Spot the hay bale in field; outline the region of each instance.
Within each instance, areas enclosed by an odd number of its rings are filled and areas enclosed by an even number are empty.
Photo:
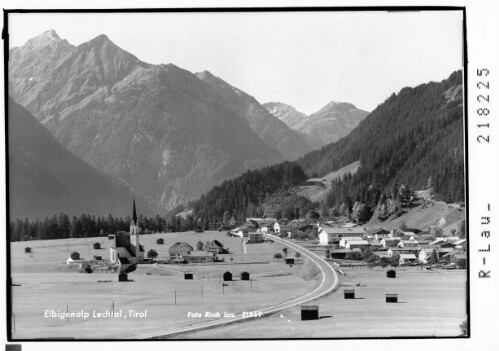
[[[163,245],[164,243],[164,239],[162,238],[160,238],[156,240],[156,243],[159,245]]]
[[[26,247],[25,249],[25,253],[31,253],[31,248],[30,247]]]

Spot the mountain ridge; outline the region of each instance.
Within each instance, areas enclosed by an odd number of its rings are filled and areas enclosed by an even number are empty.
[[[124,217],[130,213],[130,206],[133,196],[127,188],[114,182],[111,178],[104,176],[66,149],[24,108],[9,98],[8,103],[9,192],[9,213],[11,218],[41,218],[58,214],[64,212],[70,215],[79,215],[83,213],[89,213],[95,215],[106,216],[110,213]],[[150,207],[140,196],[136,196],[143,214],[152,214]]]
[[[235,87],[208,71],[204,71],[195,74],[201,80],[205,82],[218,92],[237,115],[248,122],[251,129],[255,131],[268,146],[277,150],[283,155],[285,159],[292,160],[301,156],[311,150],[297,133],[291,129],[283,122],[273,116],[252,96]]]
[[[115,45],[107,36],[102,35],[70,49],[62,55],[57,54],[58,47],[47,57],[56,61],[47,63],[47,70],[39,71],[29,86],[25,85],[26,68],[39,62],[9,60],[9,81],[23,84],[11,84],[11,95],[47,127],[62,145],[95,168],[110,176],[123,180],[134,191],[142,194],[157,204],[159,210],[169,209],[195,198],[222,181],[251,169],[283,161],[283,157],[278,151],[267,146],[253,130],[227,106],[220,94],[192,73],[172,64],[152,65],[141,61],[136,57]],[[38,55],[30,46],[10,49],[18,57]]]
[[[312,149],[317,149],[348,135],[369,113],[357,108],[352,103],[331,101],[318,111],[307,116],[290,105],[279,102],[271,102],[263,104],[268,111],[288,125],[288,126],[302,135]]]

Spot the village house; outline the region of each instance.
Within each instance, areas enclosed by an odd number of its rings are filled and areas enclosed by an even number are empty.
[[[454,248],[437,248],[437,252],[439,260],[443,258],[443,256],[447,254],[455,251]]]
[[[399,263],[399,265],[406,265],[413,264],[417,262],[417,257],[413,254],[400,254]]]
[[[360,241],[361,241],[365,240],[361,237],[351,237],[347,238],[341,238],[339,242],[339,247],[342,248],[346,248],[347,246],[347,242]]]
[[[401,240],[397,245],[397,247],[402,248],[411,247],[415,247],[417,248],[419,246],[417,241],[413,240]]]
[[[383,247],[380,242],[381,241],[377,240],[374,239],[369,241],[370,247],[370,249],[375,251],[379,250]]]
[[[233,235],[241,237],[241,238],[248,237],[249,230],[248,228],[244,228],[238,227],[240,228],[236,228],[232,231],[231,232]]]
[[[221,254],[225,252],[224,246],[217,240],[212,240],[207,246],[206,244],[205,250],[212,253],[217,254]]]
[[[360,253],[362,251],[359,249],[352,249],[354,250],[346,249],[338,249],[330,251],[329,257],[333,259],[345,259],[347,254],[356,252]]]
[[[388,253],[387,251],[371,251],[371,253],[379,258],[379,259],[384,258],[389,258],[391,257]]]
[[[367,234],[376,240],[381,240],[379,239],[385,238],[392,237],[392,235],[390,232],[383,228],[379,228],[375,229],[369,229],[367,230]]]
[[[393,247],[397,247],[398,243],[402,240],[401,239],[400,237],[387,237],[382,239],[381,238],[380,242],[383,247],[391,248]]]
[[[418,254],[418,258],[419,262],[423,264],[427,264],[433,252],[433,249],[421,249]]]
[[[356,240],[354,241],[348,240],[346,244],[346,248],[349,249],[353,250],[354,249],[361,249],[369,247],[369,242],[365,240]]]
[[[414,240],[414,238],[416,234],[413,232],[409,231],[405,231],[404,230],[403,235],[407,240]]]
[[[273,231],[276,233],[287,232],[289,232],[293,229],[293,225],[289,222],[282,220],[278,220],[280,221],[276,221],[273,225]]]
[[[182,257],[191,263],[199,263],[214,262],[216,258],[215,254],[213,252],[203,251],[193,251]]]
[[[467,257],[465,253],[459,252],[455,251],[457,252],[451,252],[446,254],[441,258],[445,259],[445,260],[447,264],[453,264],[458,268],[466,268],[467,264]]]
[[[263,238],[263,234],[261,233],[249,233],[248,236],[248,240],[247,242],[251,244],[256,243],[263,243],[264,239]]]
[[[170,260],[177,261],[181,261],[185,259],[190,253],[194,251],[193,247],[186,243],[177,242],[169,248],[169,250]]]
[[[331,228],[327,226],[321,226],[319,229],[319,245],[325,246],[327,245],[338,244],[341,239],[344,238],[359,237],[364,238],[366,233],[365,233],[364,229],[356,227],[357,228]]]
[[[417,255],[420,249],[416,247],[417,248],[412,247],[400,248],[395,247],[391,248],[388,248],[387,252],[390,256],[390,257],[394,255],[395,254],[412,254]]]

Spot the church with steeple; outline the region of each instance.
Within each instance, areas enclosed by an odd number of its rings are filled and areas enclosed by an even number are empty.
[[[130,225],[130,230],[129,234],[111,234],[108,236],[108,240],[112,240],[110,250],[110,262],[113,263],[120,264],[124,270],[129,266],[144,261],[144,251],[140,244],[140,228],[138,224],[138,219],[136,211],[135,199],[133,199],[133,206],[132,219]]]

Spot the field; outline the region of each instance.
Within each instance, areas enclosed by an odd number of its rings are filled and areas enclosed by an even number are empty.
[[[466,318],[466,271],[462,270],[451,271],[447,270],[422,271],[414,267],[397,267],[397,278],[393,279],[386,278],[385,270],[379,267],[372,270],[363,270],[348,268],[342,269],[348,276],[342,278],[340,287],[336,292],[311,302],[319,306],[320,320],[300,321],[300,307],[289,308],[268,317],[246,323],[244,327],[244,334],[238,331],[239,325],[230,325],[212,330],[199,331],[177,337],[194,339],[215,338],[333,338],[426,336],[427,337],[457,336],[461,333],[459,326]],[[345,300],[343,296],[343,288],[355,289],[355,300]],[[386,304],[385,293],[398,293],[399,302]]]
[[[91,258],[95,255],[109,256],[108,238],[98,238],[21,242],[11,243],[13,329],[13,339],[73,337],[81,339],[88,338],[128,338],[151,332],[172,329],[197,323],[211,319],[205,316],[205,312],[233,313],[253,310],[273,305],[305,294],[318,285],[318,273],[314,265],[306,260],[291,267],[273,259],[273,253],[282,252],[283,244],[247,244],[247,254],[242,255],[239,238],[230,238],[219,232],[175,233],[144,235],[140,238],[146,252],[151,248],[157,250],[160,257],[167,255],[169,247],[178,241],[184,241],[195,247],[196,241],[219,240],[233,253],[224,256],[226,263],[174,265],[142,265],[128,277],[134,282],[117,282],[117,274],[90,274],[78,273],[77,265],[64,264],[71,252],[78,251],[82,257]],[[226,271],[232,272],[235,281],[221,285],[220,275]],[[240,281],[239,274],[244,271],[250,272],[251,281]],[[81,312],[81,316],[77,316],[67,319],[59,315],[66,312]],[[118,317],[99,317],[98,313],[111,312],[113,308]],[[184,280],[184,271],[194,272],[194,281]],[[188,318],[188,312],[202,314],[201,318]],[[33,247],[33,256],[24,252],[26,246]],[[101,243],[102,250],[93,250],[94,242]],[[165,240],[165,245],[157,245],[156,240],[161,237]],[[130,315],[129,310],[135,310],[137,314]],[[50,317],[53,310],[57,317]]]
[[[118,283],[116,274],[78,274],[76,267],[64,264],[71,251],[78,251],[83,256],[101,255],[106,259],[109,254],[107,238],[95,238],[11,243],[13,287],[12,291],[14,339],[72,337],[80,339],[89,338],[131,338],[157,331],[165,331],[209,320],[214,317],[206,317],[205,312],[233,313],[256,310],[306,294],[317,286],[320,276],[315,266],[306,260],[291,267],[272,259],[273,253],[282,252],[283,244],[247,244],[247,253],[243,256],[240,247],[240,238],[230,238],[219,232],[177,233],[143,235],[141,239],[146,252],[152,248],[158,251],[160,256],[166,256],[170,246],[178,241],[185,241],[195,247],[196,242],[217,239],[230,248],[231,254],[224,255],[226,263],[171,265],[142,265],[128,277],[134,282]],[[386,278],[384,269],[378,267],[371,270],[344,268],[345,276],[340,276],[340,286],[337,291],[311,302],[319,306],[321,319],[314,321],[300,321],[300,307],[288,308],[267,317],[234,324],[173,336],[180,339],[259,338],[327,338],[415,336],[457,336],[460,332],[459,324],[466,319],[466,270],[443,270],[423,271],[413,267],[397,267],[397,279]],[[89,312],[89,318],[45,318],[44,314],[46,310],[58,312]],[[118,317],[95,318],[92,313],[110,312],[114,305],[114,312],[122,311]],[[226,271],[232,272],[235,280],[222,287],[220,275]],[[356,300],[343,300],[343,288],[355,288]],[[398,293],[399,303],[390,305],[385,302],[385,293]],[[244,271],[250,272],[251,281],[240,281],[239,274]],[[323,248],[312,247],[311,242],[300,243],[320,255]],[[194,273],[194,281],[184,280],[183,274],[186,270]],[[33,257],[23,252],[26,245],[33,248]],[[93,242],[101,242],[103,249],[93,250]],[[188,318],[188,312],[201,314],[201,318]],[[156,240],[161,237],[166,240],[164,245],[157,245]],[[130,316],[129,310],[147,314]]]

